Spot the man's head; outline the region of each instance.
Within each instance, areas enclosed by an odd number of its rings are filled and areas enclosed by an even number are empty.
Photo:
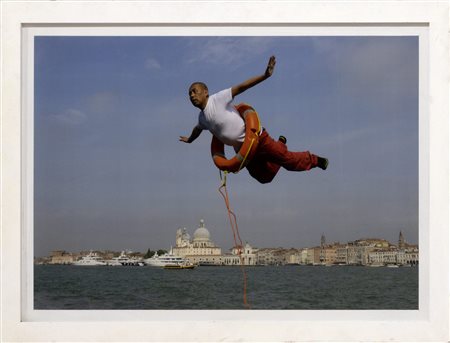
[[[206,106],[208,99],[209,95],[208,88],[206,84],[202,82],[193,82],[189,88],[189,93],[188,93],[191,103],[196,107],[203,110]]]

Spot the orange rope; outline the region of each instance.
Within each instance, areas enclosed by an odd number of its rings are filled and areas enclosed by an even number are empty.
[[[243,244],[239,232],[236,216],[230,207],[228,192],[226,186],[226,171],[225,175],[222,181],[222,185],[218,189],[220,193],[224,199],[227,209],[234,240],[236,248],[238,249],[238,253],[240,261],[241,270],[243,275],[243,300],[244,306],[248,309],[250,309],[250,306],[247,301],[247,277],[244,265],[244,261],[242,255],[242,250]],[[221,192],[223,188],[224,192]]]

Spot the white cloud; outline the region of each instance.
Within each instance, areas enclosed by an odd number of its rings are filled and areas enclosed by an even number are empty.
[[[161,65],[160,64],[156,59],[152,58],[148,58],[145,62],[145,69],[150,70],[157,70],[161,69]]]
[[[195,51],[195,55],[192,56],[186,61],[191,64],[199,62],[222,66],[227,65],[228,67],[237,68],[247,62],[256,55],[261,55],[269,50],[273,39],[265,37],[248,37],[244,38],[240,37],[215,37],[199,41],[200,40],[193,39],[190,44]]]
[[[56,120],[64,124],[71,125],[79,125],[86,121],[87,117],[86,114],[81,111],[74,109],[67,109],[62,112],[53,116]]]
[[[352,40],[340,40],[321,38],[313,39],[313,46],[320,55],[327,57],[329,61],[328,66],[340,74],[340,81],[342,85],[349,85],[353,90],[364,89],[368,86],[375,87],[393,85],[400,89],[402,84],[415,84],[417,75],[417,56],[414,51],[412,41],[393,38],[387,38]]]
[[[88,107],[90,111],[97,113],[104,113],[112,111],[115,107],[117,100],[118,95],[110,91],[99,91],[90,96],[88,100]]]

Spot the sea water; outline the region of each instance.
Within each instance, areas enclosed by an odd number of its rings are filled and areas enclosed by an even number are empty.
[[[166,309],[243,309],[243,298],[244,276],[241,267],[198,267],[192,270],[169,270],[153,267],[97,266],[93,267],[64,265],[36,265],[34,271],[34,309],[41,309]],[[253,310],[262,309],[418,309],[418,267],[406,268],[376,268],[352,266],[274,266],[254,267],[246,266],[245,270],[247,281],[247,300]]]

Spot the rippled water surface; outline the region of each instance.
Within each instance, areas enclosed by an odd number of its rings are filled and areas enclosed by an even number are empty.
[[[34,280],[34,309],[243,309],[243,275],[240,267],[198,267],[193,270],[168,270],[150,267],[94,267],[39,265],[35,267]],[[252,309],[418,309],[418,268],[379,268],[340,266],[327,267],[317,266],[286,266],[282,267],[246,267],[247,279],[247,297]]]

